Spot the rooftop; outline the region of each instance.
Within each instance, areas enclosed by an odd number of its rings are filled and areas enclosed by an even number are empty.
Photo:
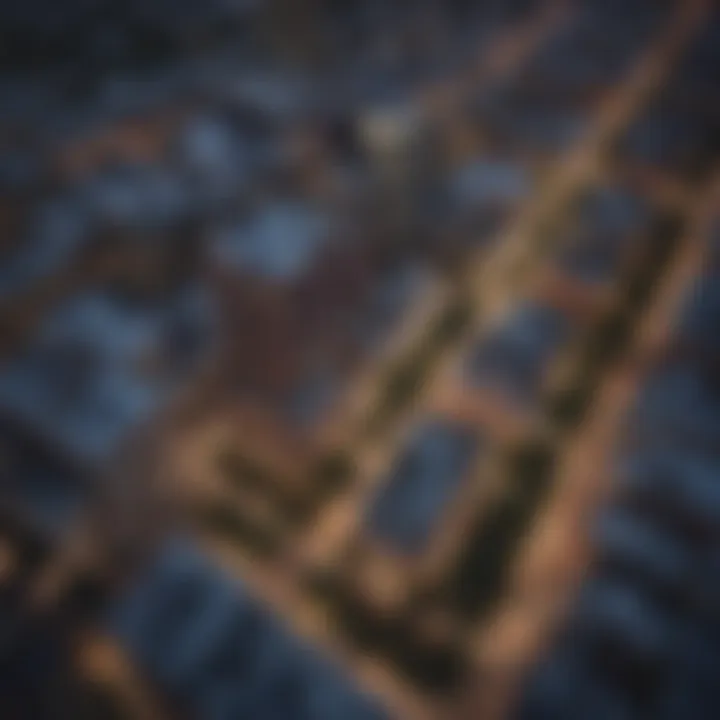
[[[80,197],[72,194],[50,198],[34,210],[22,242],[16,249],[0,262],[0,298],[22,292],[36,282],[49,278],[65,269],[88,240],[92,227],[92,219],[89,208]]]
[[[300,277],[309,271],[329,240],[330,221],[327,216],[299,202],[284,201],[275,203],[263,208],[248,219],[225,227],[218,232],[213,241],[213,254],[221,264],[274,280],[287,282]]]
[[[192,709],[203,717],[306,718],[310,720],[332,720],[339,717],[379,720],[385,716],[370,698],[364,696],[312,649],[305,646],[253,599],[240,581],[228,577],[205,557],[186,539],[176,538],[166,544],[149,568],[116,603],[108,619],[110,626],[136,660],[168,689],[186,700]]]
[[[535,399],[550,364],[570,336],[573,328],[569,319],[558,310],[545,305],[524,304],[511,312],[500,325],[491,330],[487,336],[481,337],[475,346],[467,363],[466,371],[471,381],[480,386],[487,386],[508,394],[512,400],[524,404]]]
[[[196,205],[189,186],[180,174],[170,169],[157,165],[126,164],[116,166],[93,177],[86,184],[84,191],[90,208],[100,226],[126,230],[157,231],[173,227],[189,217]]]
[[[49,316],[30,345],[0,369],[0,407],[5,415],[18,418],[74,455],[94,461],[113,451],[129,432],[154,414],[193,371],[207,351],[211,326],[210,302],[199,287],[184,288],[175,298],[150,304],[136,303],[104,293],[85,293],[73,298]]]
[[[712,385],[713,374],[682,365],[674,365],[662,369],[652,375],[642,389],[628,422],[630,434],[638,440],[656,447],[668,444],[673,447],[714,448],[720,440],[720,408],[714,398],[717,394]]]
[[[531,191],[531,179],[526,168],[519,163],[510,160],[488,159],[480,159],[469,163],[458,170],[452,177],[450,183],[451,193],[456,202],[463,207],[473,207],[499,204],[506,205],[519,201]]]
[[[429,420],[417,429],[395,462],[386,481],[382,485],[366,516],[366,523],[373,536],[385,541],[401,552],[420,552],[428,542],[444,508],[456,493],[481,445],[481,439],[471,430],[438,420]]]
[[[688,566],[688,557],[682,546],[661,530],[655,527],[645,518],[635,517],[621,510],[609,510],[601,517],[593,533],[594,541],[601,556],[630,568],[638,577],[649,576],[667,586],[677,585],[685,579]]]
[[[42,533],[53,535],[68,527],[85,498],[85,484],[83,478],[72,468],[28,437],[10,423],[4,423],[2,429],[0,480],[5,498],[28,520],[30,525]]]
[[[250,154],[246,137],[233,125],[222,117],[206,114],[196,116],[183,127],[176,144],[176,158],[180,166],[198,186],[194,189],[202,195],[225,200],[231,199],[247,186]]]

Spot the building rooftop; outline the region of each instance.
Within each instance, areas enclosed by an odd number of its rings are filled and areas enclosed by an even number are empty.
[[[593,189],[582,198],[577,209],[576,222],[559,253],[558,261],[561,268],[574,277],[591,282],[606,282],[615,279],[623,264],[636,245],[635,235],[649,229],[653,211],[643,197],[617,186],[605,185]]]
[[[10,422],[5,422],[2,427],[0,480],[3,490],[3,497],[36,531],[51,537],[69,527],[86,498],[87,485],[84,478],[73,468],[35,441],[24,434]]]
[[[655,657],[664,654],[670,649],[672,642],[673,625],[668,618],[658,611],[643,593],[639,592],[634,588],[604,577],[592,577],[583,588],[572,618],[573,626],[593,644],[609,642],[629,653]]]
[[[168,690],[186,701],[193,711],[204,717],[221,719],[239,717],[330,719],[345,717],[360,720],[379,720],[385,716],[372,700],[353,688],[346,678],[313,650],[305,646],[253,599],[240,581],[228,577],[197,550],[190,541],[176,538],[166,543],[151,565],[116,602],[108,617],[110,627],[134,658]]]
[[[531,189],[531,179],[526,168],[518,162],[488,158],[473,161],[462,167],[450,179],[450,193],[460,207],[467,208],[500,205],[506,206],[515,203],[528,195]]]
[[[687,176],[700,174],[710,167],[717,157],[718,148],[716,142],[715,130],[710,119],[706,115],[688,112],[689,108],[667,103],[662,97],[647,109],[630,127],[623,140],[622,148],[632,160],[648,165],[662,171],[676,173]]]
[[[698,456],[686,450],[679,450],[663,446],[653,450],[646,450],[630,457],[626,462],[624,475],[627,492],[642,492],[646,498],[655,495],[665,499],[669,507],[674,507],[679,515],[689,514],[711,526],[720,522],[720,486],[715,481],[718,465],[717,460]]]
[[[0,406],[4,415],[30,425],[74,456],[96,461],[116,449],[131,430],[151,417],[192,373],[208,349],[212,320],[208,299],[199,288],[187,288],[168,301],[149,305],[133,302],[104,293],[87,293],[74,297],[48,317],[29,346],[0,369]]]
[[[197,204],[184,177],[171,169],[156,165],[126,164],[113,167],[89,179],[84,189],[88,204],[97,223],[101,228],[154,232],[174,227],[191,217]]]
[[[0,262],[0,298],[14,295],[29,288],[35,283],[45,280],[65,270],[89,239],[93,225],[90,209],[82,199],[73,193],[49,199],[35,209],[26,229],[26,233],[21,243]]]
[[[613,564],[625,567],[639,577],[650,577],[651,581],[660,583],[664,587],[676,587],[686,579],[689,566],[689,557],[682,545],[649,522],[647,518],[635,517],[620,509],[610,509],[603,514],[593,530],[593,540],[599,555]]]
[[[510,313],[501,324],[492,329],[487,336],[481,337],[473,349],[466,365],[466,373],[472,383],[498,390],[508,395],[510,399],[523,405],[534,401],[552,361],[570,337],[573,329],[570,319],[557,310],[548,306],[532,304],[524,304]]]
[[[261,209],[248,219],[221,229],[213,240],[213,255],[222,266],[227,266],[276,281],[289,282],[302,276],[311,269],[316,260],[328,243],[331,226],[329,217],[300,202],[285,201],[275,203]]]
[[[677,330],[678,338],[681,343],[687,343],[703,353],[710,353],[705,357],[710,357],[720,351],[720,337],[716,330],[720,325],[720,284],[717,276],[706,276],[700,278],[694,283],[681,314]]]
[[[528,687],[513,717],[519,720],[573,720],[579,716],[595,720],[631,720],[633,716],[627,697],[592,668],[587,648],[580,646],[571,639],[559,646],[531,675]]]
[[[628,421],[629,434],[638,442],[653,447],[664,446],[707,449],[715,447],[720,440],[720,408],[714,398],[717,394],[712,385],[712,372],[705,372],[680,363],[662,369],[652,375],[641,390],[637,401]]]
[[[558,261],[559,268],[571,277],[585,282],[594,283],[609,282],[616,279],[623,249],[619,244],[608,242],[596,235],[585,235],[573,239],[559,254]]]
[[[586,194],[580,204],[579,211],[579,221],[581,226],[589,228],[613,237],[625,236],[646,226],[650,216],[651,210],[646,200],[638,194],[620,186],[610,185],[604,185],[594,188]]]
[[[184,125],[175,144],[175,159],[183,171],[188,174],[196,193],[210,201],[227,201],[239,196],[240,192],[246,188],[249,178],[250,149],[248,145],[248,139],[226,119],[208,114],[199,114]]]
[[[421,552],[427,543],[444,509],[457,491],[482,444],[481,439],[474,431],[439,420],[430,420],[421,425],[415,432],[396,460],[386,480],[381,486],[366,516],[366,527],[375,539],[388,542],[393,549],[408,553]]]

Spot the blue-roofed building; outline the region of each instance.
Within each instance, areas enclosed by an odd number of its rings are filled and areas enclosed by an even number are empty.
[[[622,188],[610,186],[602,186],[594,189],[583,198],[578,208],[576,226],[558,253],[558,266],[571,277],[586,283],[609,283],[617,279],[624,265],[639,248],[636,236],[650,229],[651,210],[644,198]]]
[[[220,227],[212,236],[209,251],[210,271],[221,296],[229,380],[240,394],[251,394],[276,409],[295,405],[294,393],[299,393],[299,417],[303,417],[307,399],[313,405],[318,386],[311,387],[307,396],[301,386],[315,383],[315,376],[325,371],[342,374],[347,363],[337,361],[344,348],[346,360],[351,354],[352,322],[361,310],[373,279],[371,249],[344,227],[336,216],[312,204],[295,199],[270,202],[246,217]]]
[[[713,389],[713,372],[675,364],[659,370],[650,377],[641,391],[627,422],[627,439],[636,445],[643,447],[668,447],[692,449],[701,453],[716,453],[720,443],[720,403],[717,398],[717,391]]]
[[[186,539],[175,538],[167,542],[141,577],[135,579],[111,607],[107,621],[111,631],[127,649],[131,658],[169,695],[185,703],[194,714],[210,720],[232,720],[237,717],[321,720],[333,720],[339,717],[361,720],[379,720],[387,716],[377,702],[357,689],[314,650],[305,646],[251,596],[242,583],[228,577]]]
[[[610,509],[604,513],[594,527],[592,533],[592,540],[598,557],[610,571],[616,570],[628,575],[647,581],[650,590],[655,589],[673,592],[681,588],[683,583],[687,579],[690,568],[690,558],[688,552],[680,543],[652,524],[648,518],[637,517],[622,509]]]
[[[87,292],[74,297],[48,316],[29,345],[0,368],[0,411],[5,418],[20,422],[80,462],[97,463],[114,454],[137,428],[152,419],[202,367],[213,347],[213,315],[209,298],[199,286],[187,286],[169,298],[147,303],[113,295],[109,292]]]
[[[584,283],[599,284],[609,283],[616,279],[623,255],[623,249],[618,243],[608,242],[606,238],[593,234],[586,234],[572,239],[570,243],[558,253],[558,268],[572,278]]]
[[[507,207],[521,200],[529,194],[532,186],[530,174],[526,168],[517,162],[489,158],[476,160],[461,167],[450,179],[450,193],[458,207],[466,210],[492,208],[498,206]]]
[[[214,238],[212,251],[214,258],[220,266],[282,283],[288,283],[301,277],[310,270],[328,243],[331,225],[328,217],[303,203],[287,201],[275,203],[261,209],[247,220],[222,228]]]
[[[0,468],[1,506],[10,510],[17,517],[23,518],[24,523],[41,537],[57,538],[74,523],[88,498],[89,479],[69,458],[55,452],[8,419],[0,422],[0,455],[4,459]]]
[[[482,444],[478,434],[467,428],[438,420],[432,420],[424,423],[417,429],[397,459],[368,510],[365,520],[366,530],[372,539],[385,544],[397,552],[417,554],[424,550],[440,520],[443,512],[455,495],[465,479]]]
[[[434,280],[429,269],[407,262],[392,268],[375,279],[368,291],[367,300],[358,313],[354,328],[354,336],[362,349],[372,351],[383,342],[413,302]]]
[[[49,199],[34,209],[22,240],[0,263],[0,299],[7,298],[31,289],[35,284],[50,279],[68,269],[90,239],[94,224],[89,206],[80,195],[70,193]]]
[[[296,117],[308,107],[311,99],[306,82],[298,75],[265,72],[256,70],[239,75],[234,74],[223,82],[223,97],[237,107],[253,109],[271,122],[282,123]]]
[[[653,105],[631,125],[622,142],[622,150],[633,161],[664,172],[690,177],[701,175],[712,166],[720,150],[717,140],[717,132],[710,117],[697,113],[691,113],[682,107],[662,99]]]
[[[522,162],[511,157],[481,157],[469,161],[452,171],[444,180],[441,188],[432,188],[419,210],[428,216],[427,223],[438,230],[434,231],[438,245],[437,252],[443,254],[459,252],[462,259],[468,248],[481,248],[493,239],[514,210],[532,192],[533,180],[531,170]]]
[[[720,624],[718,620],[717,543],[720,536],[720,387],[716,381],[716,317],[715,276],[708,274],[697,279],[679,314],[665,356],[646,377],[619,437],[619,446],[612,474],[616,492],[614,506],[604,510],[590,531],[595,563],[560,638],[531,679],[516,717],[528,719],[594,717],[598,698],[576,684],[573,668],[564,663],[568,646],[587,663],[594,679],[604,682],[625,700],[625,708],[616,712],[604,707],[599,717],[712,718],[717,711],[717,668],[720,661]],[[631,225],[621,212],[619,226]]]
[[[218,211],[234,200],[237,201],[241,194],[248,186],[251,155],[246,138],[226,119],[209,115],[196,116],[184,126],[176,141],[174,159],[180,171],[186,174],[196,200],[203,210],[210,212]]]
[[[163,166],[132,164],[116,165],[90,179],[84,186],[85,199],[99,228],[124,232],[152,233],[176,228],[193,216],[196,211],[198,203],[192,188],[181,174]]]
[[[553,649],[552,654],[543,660],[540,665],[532,674],[518,706],[512,716],[516,720],[575,720],[579,717],[590,720],[632,720],[634,713],[626,695],[604,677],[598,674],[585,647],[580,647],[572,639]]]
[[[571,625],[573,631],[601,661],[603,648],[611,647],[624,657],[625,661],[654,664],[666,660],[672,648],[674,628],[670,617],[665,616],[642,592],[626,584],[601,576],[591,578],[583,587],[577,604],[572,612]]]
[[[98,96],[94,104],[95,112],[111,122],[118,118],[138,116],[168,105],[178,99],[178,87],[170,73],[155,72],[149,70],[139,76],[120,72],[106,77],[98,89]],[[105,42],[113,42],[109,38]],[[102,38],[99,43],[106,39]]]
[[[518,151],[524,151],[545,156],[559,152],[578,139],[587,127],[588,121],[586,113],[568,103],[560,103],[549,97],[544,97],[513,81],[503,86],[490,87],[474,104],[473,113],[484,130],[498,143]]]
[[[703,24],[701,31],[692,39],[676,69],[672,85],[682,98],[708,103],[706,107],[711,111],[711,99],[720,80],[720,53],[718,49],[720,45],[720,11],[715,7]]]
[[[533,405],[537,400],[553,361],[564,349],[572,336],[573,325],[570,319],[557,309],[545,305],[525,304],[510,313],[503,322],[479,339],[467,360],[466,375],[471,383],[477,387],[498,391],[512,402],[522,406]]]
[[[626,495],[644,501],[648,508],[653,504],[662,510],[666,520],[672,524],[675,518],[679,524],[695,524],[698,529],[720,527],[720,485],[717,481],[717,475],[720,464],[717,459],[698,456],[690,451],[673,448],[663,445],[631,455],[625,462],[623,470],[623,489]]]
[[[646,227],[651,215],[648,203],[643,197],[634,192],[618,186],[605,185],[595,188],[585,196],[581,202],[579,210],[579,221],[583,227],[588,227],[594,231],[610,235],[624,237]]]
[[[679,718],[690,717],[700,720],[713,720],[717,714],[717,668],[720,661],[720,652],[711,619],[707,616],[694,619],[686,623],[685,633],[677,641],[672,666],[658,694],[655,717],[659,720],[675,720]]]

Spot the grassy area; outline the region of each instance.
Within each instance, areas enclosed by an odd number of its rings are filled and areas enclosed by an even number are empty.
[[[324,497],[340,490],[347,486],[355,471],[355,464],[349,452],[337,450],[322,456],[311,472],[311,482],[319,494]]]
[[[621,291],[622,299],[615,308],[602,319],[592,333],[582,353],[575,379],[571,385],[551,399],[549,411],[552,418],[562,427],[569,428],[577,425],[586,412],[593,398],[599,376],[603,369],[618,358],[630,341],[637,321],[652,295],[653,290],[672,256],[682,229],[680,218],[674,214],[666,214],[658,220],[649,240],[650,247],[642,265],[626,282]]]
[[[89,719],[98,718],[105,720],[132,720],[133,713],[125,700],[117,690],[107,683],[91,682],[87,681],[82,684],[79,713],[80,717]]]
[[[401,361],[388,375],[379,405],[368,424],[368,433],[373,434],[382,432],[397,414],[410,404],[419,393],[426,378],[445,348],[460,336],[467,327],[472,317],[472,306],[466,298],[459,298],[449,306],[429,330],[421,346],[408,358]]]
[[[221,474],[232,487],[265,497],[276,507],[280,515],[291,524],[296,525],[307,523],[323,502],[346,486],[355,471],[354,463],[350,454],[342,450],[332,451],[319,458],[306,477],[304,483],[295,490],[283,487],[282,479],[275,473],[234,449],[223,449],[217,456],[217,465]]]
[[[200,518],[203,526],[212,533],[234,542],[261,557],[268,557],[273,555],[278,551],[282,539],[280,531],[260,524],[233,508],[219,502],[213,502],[202,508]]]
[[[340,492],[350,481],[355,471],[355,466],[351,456],[347,451],[337,450],[320,457],[310,470],[305,480],[303,493],[291,498],[284,498],[283,511],[287,519],[295,525],[303,525],[311,522],[315,514],[329,498]]]
[[[420,641],[407,618],[386,619],[371,610],[343,589],[336,586],[332,591],[332,604],[343,629],[361,651],[381,656],[392,664],[396,670],[410,682],[431,694],[443,694],[452,690],[461,679],[466,668],[465,659],[459,647],[449,644],[430,646]]]
[[[343,490],[351,480],[355,472],[355,464],[350,453],[343,450],[337,450],[328,453],[320,458],[311,469],[306,484],[308,488],[306,495],[307,500],[304,508],[305,519],[309,520],[314,513],[325,502],[330,498]]]
[[[448,577],[446,589],[449,602],[460,615],[475,620],[492,609],[504,592],[507,573],[520,542],[528,530],[549,488],[554,463],[551,450],[542,444],[528,443],[512,451],[506,459],[509,481],[506,493],[487,511],[480,515],[462,554]]]
[[[340,631],[345,634],[360,651],[383,658],[410,683],[431,694],[442,694],[448,692],[460,681],[466,668],[465,658],[460,648],[450,642],[431,644],[421,642],[413,630],[412,617],[408,612],[399,617],[385,617],[372,609],[346,585],[342,577],[333,572],[319,572],[306,577],[307,587],[320,601],[327,605],[339,624]]]
[[[222,476],[232,484],[246,489],[265,492],[272,486],[277,484],[277,479],[272,472],[246,456],[231,448],[224,448],[217,455],[217,467]]]
[[[278,510],[281,515],[290,522],[301,521],[305,515],[305,502],[290,491],[283,488],[281,477],[271,470],[233,449],[224,449],[218,454],[217,461],[219,471],[231,486],[242,492],[246,491],[267,498]]]

